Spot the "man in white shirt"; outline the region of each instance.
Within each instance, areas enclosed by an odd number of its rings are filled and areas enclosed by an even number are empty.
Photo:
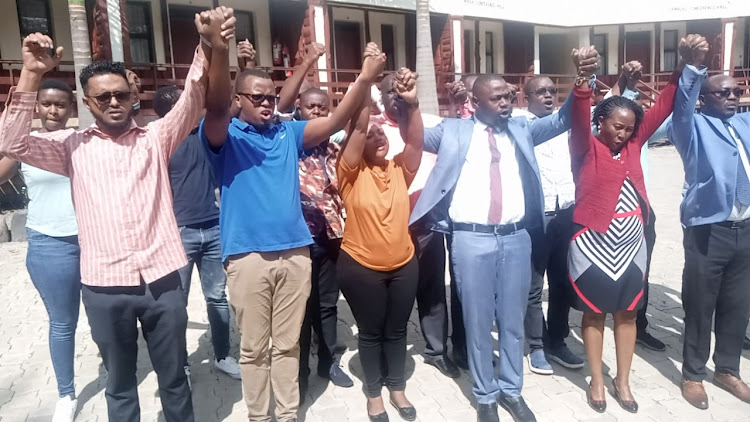
[[[532,372],[545,375],[552,374],[552,368],[548,361],[552,360],[569,369],[581,369],[585,363],[569,349],[564,342],[570,331],[568,323],[569,308],[569,285],[567,267],[567,251],[573,228],[572,216],[575,197],[575,186],[572,175],[567,131],[547,142],[535,147],[535,154],[539,168],[544,196],[544,206],[547,229],[543,235],[532,236],[532,257],[534,268],[525,319],[525,332],[530,351],[528,357],[529,367]],[[527,81],[524,87],[524,95],[528,106],[527,119],[532,120],[553,114],[557,90],[552,80],[545,76],[536,76]],[[548,317],[545,321],[541,305],[545,271],[548,279],[549,289]]]

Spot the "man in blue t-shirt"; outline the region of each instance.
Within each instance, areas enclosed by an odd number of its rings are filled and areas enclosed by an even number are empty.
[[[171,157],[169,164],[169,174],[172,191],[174,212],[184,248],[187,256],[188,264],[178,271],[186,303],[189,296],[193,266],[197,266],[207,310],[216,368],[235,379],[241,379],[239,366],[235,358],[229,355],[230,344],[229,309],[226,293],[226,279],[221,258],[221,252],[219,224],[219,209],[215,192],[217,187],[196,127]],[[181,95],[182,90],[172,85],[160,88],[154,93],[153,106],[154,110],[160,118],[170,111]],[[186,353],[185,370],[189,380],[190,373]]]
[[[370,86],[384,66],[385,58],[376,45],[371,43],[365,50],[362,72],[332,115],[308,121],[273,122],[277,91],[269,75],[256,69],[245,70],[237,77],[233,103],[239,110],[239,118],[233,118],[227,100],[232,93],[229,73],[209,75],[210,83],[206,97],[206,116],[199,130],[221,191],[220,221],[222,252],[230,297],[241,335],[241,368],[244,393],[250,420],[269,421],[271,384],[276,402],[275,415],[278,422],[296,421],[299,404],[298,376],[300,331],[311,287],[311,264],[309,248],[312,239],[301,210],[298,161],[304,150],[316,146],[344,127],[369,93]],[[269,363],[269,339],[272,344]]]

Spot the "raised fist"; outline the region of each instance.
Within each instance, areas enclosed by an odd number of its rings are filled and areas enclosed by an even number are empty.
[[[228,48],[228,41],[234,37],[236,20],[233,9],[224,6],[220,6],[214,9],[201,12],[195,14],[195,22],[196,28],[201,37],[213,48],[219,48],[221,47]]]
[[[34,33],[27,36],[23,41],[22,53],[23,67],[27,70],[41,75],[49,71],[59,65],[63,52],[63,47],[59,47],[55,48],[52,40],[49,36],[38,33]],[[49,50],[54,50],[54,54],[50,55]]]
[[[398,70],[394,79],[394,87],[397,94],[409,105],[418,105],[417,89],[416,85],[418,74],[404,67],[403,67]]]
[[[705,38],[698,34],[690,34],[680,40],[678,49],[682,60],[687,64],[693,65],[697,67],[702,65],[704,63],[706,55],[709,49],[709,45]]]
[[[371,82],[382,72],[385,65],[386,58],[384,53],[381,52],[377,44],[370,42],[367,46],[364,53],[364,59],[362,67],[361,77],[365,80]]]
[[[581,76],[587,77],[595,73],[599,66],[599,55],[594,46],[590,46],[586,47],[582,47],[579,49],[573,49],[571,56],[572,60],[578,71],[578,75]]]
[[[309,64],[313,64],[317,62],[317,59],[325,54],[326,50],[324,45],[319,43],[312,43],[307,49],[305,59]]]

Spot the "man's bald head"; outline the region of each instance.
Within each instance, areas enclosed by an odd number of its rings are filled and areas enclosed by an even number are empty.
[[[714,75],[703,81],[700,92],[701,109],[701,113],[724,120],[728,119],[736,113],[739,103],[739,99],[743,92],[743,89],[739,87],[735,79],[727,75]]]

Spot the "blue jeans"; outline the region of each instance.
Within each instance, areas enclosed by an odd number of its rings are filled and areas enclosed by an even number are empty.
[[[32,282],[41,296],[50,320],[49,341],[50,353],[57,381],[59,397],[75,395],[74,378],[74,364],[75,332],[79,316],[81,288],[80,273],[80,252],[77,236],[59,237],[51,237],[28,228],[28,249],[26,263]]]
[[[220,361],[229,355],[229,307],[226,295],[226,278],[221,257],[220,235],[218,223],[212,224],[183,226],[179,228],[184,248],[187,256],[188,264],[178,271],[186,301],[189,295],[193,265],[197,265],[203,293],[206,303],[209,322],[211,328],[212,340],[215,358]]]
[[[459,296],[462,304],[468,354],[468,361],[474,384],[473,391],[478,403],[483,404],[495,403],[499,394],[509,397],[520,397],[523,380],[524,322],[532,275],[531,250],[531,238],[525,229],[504,236],[464,231],[453,231],[451,258],[454,268]],[[493,323],[497,324],[499,339],[499,377],[495,376],[493,365],[493,340],[491,334]]]

